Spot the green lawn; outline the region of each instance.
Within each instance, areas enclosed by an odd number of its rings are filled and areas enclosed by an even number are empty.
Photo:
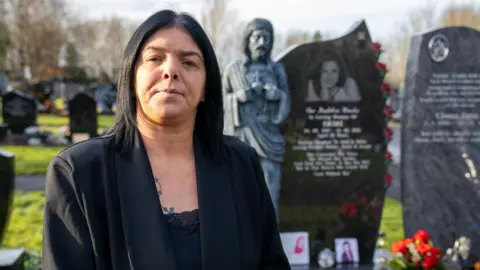
[[[53,157],[66,147],[55,147],[33,146],[0,146],[0,148],[15,154],[15,174],[18,175],[45,175],[48,165]]]
[[[47,126],[54,126],[58,127],[66,125],[70,124],[69,123],[69,119],[67,118],[69,117],[50,114],[40,114],[38,117],[37,122],[40,127]],[[110,115],[99,115],[98,118],[98,126],[101,127],[107,128],[111,126],[112,125],[114,120],[114,116]]]
[[[3,242],[3,247],[8,248],[24,248],[30,251],[41,252],[42,234],[43,210],[44,196],[44,192],[17,193],[14,194],[13,207]],[[402,211],[400,203],[392,199],[386,199],[383,214],[383,218],[381,226],[381,230],[385,232],[390,245],[395,241],[403,238]]]
[[[30,146],[0,146],[0,148],[15,154],[15,173],[18,175],[28,174],[39,175],[44,175],[51,159],[60,151],[65,148],[64,146],[58,147]],[[38,116],[38,121],[40,129],[49,130],[55,133],[57,132],[61,126],[68,125],[68,117],[54,115],[42,114]],[[113,124],[114,117],[110,115],[100,115],[98,118],[99,129],[107,129]],[[4,120],[0,119],[0,124]]]

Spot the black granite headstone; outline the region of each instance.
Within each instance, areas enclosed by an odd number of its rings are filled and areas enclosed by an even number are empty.
[[[26,128],[37,124],[37,106],[36,99],[33,97],[28,95],[21,91],[13,91],[9,92],[3,96],[3,104],[2,113],[4,121],[8,126],[11,131],[15,134],[19,134],[23,133]]]
[[[453,242],[452,235],[469,237],[472,241],[474,254],[480,259],[480,183],[478,168],[480,160],[480,32],[473,29],[462,27],[450,27],[436,30],[413,37],[408,58],[403,109],[402,126],[401,172],[403,191],[404,230],[406,235],[411,235],[418,229],[424,229],[429,232],[434,243],[444,249],[452,246]]]
[[[1,247],[2,238],[5,228],[9,213],[9,210],[11,203],[12,194],[14,186],[14,157],[13,153],[7,152],[1,149],[0,150],[0,245]]]
[[[73,138],[75,134],[88,134],[88,138],[92,138],[97,136],[97,127],[98,129],[97,119],[96,100],[89,95],[85,93],[78,93],[70,100],[69,105],[70,131],[72,138]]]
[[[362,21],[358,23],[344,36],[334,40],[304,44],[294,47],[278,57],[277,61],[281,62],[285,67],[292,96],[292,107],[290,116],[284,128],[287,144],[282,176],[282,184],[279,211],[279,224],[281,231],[309,231],[311,243],[317,239],[316,231],[325,231],[325,247],[334,248],[334,238],[347,237],[358,238],[361,263],[371,263],[378,233],[385,194],[384,177],[386,172],[384,156],[386,148],[384,134],[385,122],[383,113],[385,101],[381,91],[382,79],[376,66],[377,60],[366,24]]]

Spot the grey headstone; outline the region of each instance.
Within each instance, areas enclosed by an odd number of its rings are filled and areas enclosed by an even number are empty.
[[[453,236],[466,236],[472,240],[474,254],[480,259],[480,187],[478,167],[480,160],[480,32],[466,27],[454,27],[435,30],[413,37],[407,62],[406,89],[403,106],[402,129],[401,170],[403,190],[404,227],[406,236],[411,236],[417,229],[425,229],[430,233],[433,243],[443,249],[451,247],[454,241]]]

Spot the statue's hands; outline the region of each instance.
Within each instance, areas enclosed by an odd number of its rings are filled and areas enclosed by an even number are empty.
[[[248,99],[248,92],[252,91],[250,90],[238,90],[240,91],[235,91],[235,94],[238,101],[244,103],[242,102],[246,102]]]
[[[264,89],[264,87],[261,83],[257,82],[253,82],[251,85],[251,89],[257,92],[259,92]]]
[[[269,100],[280,100],[282,97],[283,92],[280,90],[275,86],[267,83],[264,87],[264,88],[266,91],[266,98]]]

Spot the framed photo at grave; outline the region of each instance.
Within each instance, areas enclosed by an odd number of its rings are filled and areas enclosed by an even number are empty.
[[[310,251],[309,236],[308,232],[284,232],[280,234],[280,235],[285,254],[286,254],[289,261],[290,265],[308,265],[310,262]]]
[[[359,256],[358,247],[358,243],[357,239],[353,238],[339,238],[335,239],[335,248],[336,260],[337,264],[358,264],[360,260]]]
[[[334,249],[336,238],[357,238],[360,263],[370,264],[373,256],[380,223],[386,189],[385,182],[386,169],[385,160],[386,144],[384,131],[386,127],[384,111],[385,101],[382,91],[383,78],[378,68],[378,58],[365,21],[357,22],[345,35],[336,39],[295,45],[280,55],[276,60],[284,65],[292,98],[290,117],[285,123],[286,151],[282,171],[282,182],[279,209],[279,226],[281,231],[308,231],[311,241],[316,241],[318,237],[315,233],[319,231],[325,231],[325,246]]]

